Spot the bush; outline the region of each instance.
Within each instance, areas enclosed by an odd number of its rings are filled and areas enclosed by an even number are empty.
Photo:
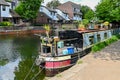
[[[120,35],[118,34],[115,36],[119,39],[120,39]]]
[[[0,26],[12,26],[14,25],[10,22],[6,21],[2,22],[1,21]]]
[[[95,52],[100,51],[100,48],[96,45],[95,44],[92,48],[92,52]]]
[[[119,40],[120,39],[120,35],[115,35],[117,36],[113,36],[109,39],[103,42],[99,42],[99,43],[93,45],[92,50],[92,52],[96,52],[99,51],[112,43]]]

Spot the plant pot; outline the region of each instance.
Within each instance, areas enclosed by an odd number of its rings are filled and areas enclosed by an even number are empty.
[[[87,29],[84,28],[78,28],[79,31],[83,31]]]

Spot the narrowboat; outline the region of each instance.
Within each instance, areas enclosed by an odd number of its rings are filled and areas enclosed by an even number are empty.
[[[40,66],[45,68],[46,74],[48,76],[53,76],[59,72],[63,71],[64,70],[69,68],[75,64],[76,64],[77,60],[83,55],[85,54],[83,52],[88,49],[91,48],[92,45],[99,42],[103,41],[109,38],[114,34],[119,33],[118,29],[112,29],[110,30],[87,30],[83,31],[73,30],[68,30],[60,31],[58,32],[58,36],[54,36],[50,37],[51,38],[41,36],[40,40],[41,38],[40,51],[39,56],[36,60],[36,64]]]

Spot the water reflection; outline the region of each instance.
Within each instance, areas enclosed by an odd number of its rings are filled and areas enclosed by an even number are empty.
[[[39,38],[34,36],[30,36],[31,35],[27,36],[0,36],[0,80],[23,80],[29,71],[34,62],[37,55],[38,55],[39,45]],[[34,78],[35,73],[36,75],[39,70],[39,67],[34,65],[34,66],[30,74],[26,80],[28,80],[32,79],[33,76]],[[44,76],[45,78],[44,71],[39,75],[37,76],[35,80],[43,80]]]
[[[10,61],[9,63],[5,65],[0,67],[0,80],[14,80],[15,74],[14,73],[15,67],[17,67],[19,63],[20,59],[19,57],[15,62]]]

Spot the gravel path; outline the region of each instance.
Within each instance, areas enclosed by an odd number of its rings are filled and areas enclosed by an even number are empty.
[[[100,51],[101,52],[97,52],[94,54],[94,58],[100,58],[106,60],[120,60],[120,41],[116,41],[118,42],[113,43]]]

